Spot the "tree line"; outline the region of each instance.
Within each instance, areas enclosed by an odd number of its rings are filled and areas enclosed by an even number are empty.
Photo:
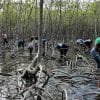
[[[43,28],[42,26],[43,34],[44,38],[45,36],[49,38],[49,39],[56,40],[54,39],[66,41],[69,39],[73,38],[77,38],[83,36],[85,32],[88,36],[93,37],[99,36],[100,32],[100,1],[91,2],[67,1],[63,1],[61,0],[57,1],[53,0],[47,4],[44,3],[43,12]],[[21,0],[18,2],[17,2],[10,0],[3,0],[5,1],[0,0],[0,33],[7,33],[10,37],[14,37],[17,35],[18,35],[22,37],[26,37],[34,34],[36,36],[39,31],[40,20],[39,18],[40,12],[39,3],[41,3],[37,0],[27,0],[24,2]]]

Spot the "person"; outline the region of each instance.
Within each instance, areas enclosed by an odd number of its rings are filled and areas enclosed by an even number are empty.
[[[92,45],[92,40],[90,39],[88,39],[84,41],[84,44],[87,50],[90,50]]]
[[[43,54],[41,55],[45,56],[47,51],[46,52],[47,48],[47,39],[42,39],[43,47]]]
[[[65,57],[68,51],[69,47],[69,46],[63,43],[58,43],[56,47],[60,53],[60,57],[61,59]]]
[[[24,50],[25,45],[25,41],[26,40],[22,39],[18,41],[18,48],[23,47]]]
[[[35,47],[35,50],[33,51],[37,52],[38,50],[38,37],[36,36],[34,41],[35,45],[34,49]]]
[[[7,37],[8,39],[7,34],[3,34],[3,43],[4,45],[8,43],[7,39]]]
[[[28,45],[28,48],[30,56],[32,55],[34,44],[34,40],[33,42],[34,38],[32,36]]]
[[[45,56],[46,52],[47,47],[46,49],[47,43],[47,39],[43,38],[42,41],[43,51],[42,56]],[[35,37],[34,41],[35,45],[35,47],[34,48],[36,53],[38,50],[38,37]]]
[[[82,39],[77,39],[76,41],[77,45],[82,46],[84,45],[84,40]]]
[[[89,52],[91,48],[92,44],[92,40],[90,39],[85,40],[81,39],[77,39],[76,43],[78,43],[76,44],[84,48],[85,52]]]
[[[100,37],[98,37],[97,39],[96,37],[95,43],[95,47],[92,48],[90,52],[91,56],[93,57],[97,64],[97,70],[99,68],[100,70]]]

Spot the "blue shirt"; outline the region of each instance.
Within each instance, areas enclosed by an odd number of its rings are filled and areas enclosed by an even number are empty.
[[[100,58],[100,53],[96,51],[96,50],[95,46],[94,48],[92,48],[90,52],[91,56],[95,57],[93,58],[98,57],[99,60]]]
[[[100,68],[100,53],[96,51],[96,48],[95,47],[91,49],[90,53],[91,55],[95,60],[97,64],[97,67]]]

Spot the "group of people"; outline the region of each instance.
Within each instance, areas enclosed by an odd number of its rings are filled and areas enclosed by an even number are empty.
[[[81,39],[77,39],[76,42],[78,46],[79,44],[79,46],[84,48],[86,52],[87,51],[91,51],[90,50],[92,46],[92,40],[90,39],[85,40]],[[56,47],[60,53],[60,58],[63,59],[61,58],[66,57],[66,55],[69,49],[69,46],[64,43],[58,43]]]
[[[96,61],[97,65],[97,69],[100,70],[100,37],[97,37],[95,41],[95,44],[93,48],[92,45],[93,41],[90,39],[85,40],[81,39],[76,40],[77,45],[81,45],[79,46],[84,47],[85,50],[88,51],[91,56],[91,58],[92,56],[95,61]],[[61,60],[65,55],[66,57],[67,51],[68,53],[69,46],[63,43],[58,43],[56,47],[59,51],[60,53],[61,58],[60,56]]]
[[[99,68],[100,70],[100,37],[97,37],[95,41],[95,44],[93,48],[92,47],[93,41],[90,39],[85,40],[81,39],[77,39],[76,41],[77,45],[81,46],[79,47],[84,47],[85,50],[90,52],[90,55],[93,57],[97,64],[97,68]],[[66,55],[69,49],[69,46],[64,43],[57,43],[55,48],[59,51],[61,60],[63,57],[66,57]],[[38,49],[38,37],[32,37],[31,36],[30,41],[28,45],[28,48],[30,56],[32,55],[33,49],[33,47],[36,52]],[[18,41],[18,48],[23,47],[24,50],[25,45],[25,41],[26,40],[22,39]],[[7,34],[3,34],[2,37],[3,35],[3,43],[4,45],[8,43],[8,39]],[[48,41],[46,39],[42,39],[43,44],[43,48],[45,48],[45,43]],[[45,51],[44,49],[43,56],[45,55]]]
[[[100,37],[98,37],[95,39],[95,43],[93,47],[92,46],[92,40],[88,39],[89,40],[85,40],[79,39],[77,40],[77,44],[86,48],[87,50],[88,48],[88,52],[89,51],[92,58],[96,61],[97,65],[97,69],[100,68]]]
[[[85,40],[79,39],[77,40],[77,44],[83,47],[85,47],[85,49],[87,49],[92,57],[93,57],[97,64],[97,68],[100,69],[100,37],[97,37],[95,41],[95,44],[93,48],[92,46],[92,42],[93,44],[92,40],[88,39],[89,40]]]

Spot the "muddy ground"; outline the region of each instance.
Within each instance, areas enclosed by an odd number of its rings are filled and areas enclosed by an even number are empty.
[[[31,61],[28,53],[27,50],[23,52],[17,52],[17,56],[12,58],[11,57],[10,53],[7,51],[6,53],[6,57],[4,58],[1,57],[0,60],[0,100],[36,100],[38,95],[37,93],[41,91],[41,96],[42,100],[100,100],[100,98],[98,97],[99,99],[96,99],[96,96],[100,95],[100,87],[98,82],[97,81],[96,77],[100,76],[99,73],[96,76],[97,72],[95,74],[95,68],[96,66],[93,60],[88,57],[87,55],[82,58],[84,59],[80,59],[76,62],[72,59],[68,58],[63,61],[60,61],[59,58],[59,54],[56,53],[53,59],[52,57],[51,59],[50,55],[48,55],[42,59],[42,65],[45,67],[42,69],[45,69],[49,75],[49,77],[48,81],[44,87],[42,88],[41,89],[41,84],[43,84],[47,77],[43,72],[40,77],[39,82],[36,83],[34,88],[34,84],[31,84],[29,87],[24,85],[24,86],[21,84],[25,84],[22,81],[21,77],[20,77],[25,68],[30,64],[32,60]],[[33,57],[33,59],[35,55],[34,53]],[[38,76],[39,72],[37,75]]]

